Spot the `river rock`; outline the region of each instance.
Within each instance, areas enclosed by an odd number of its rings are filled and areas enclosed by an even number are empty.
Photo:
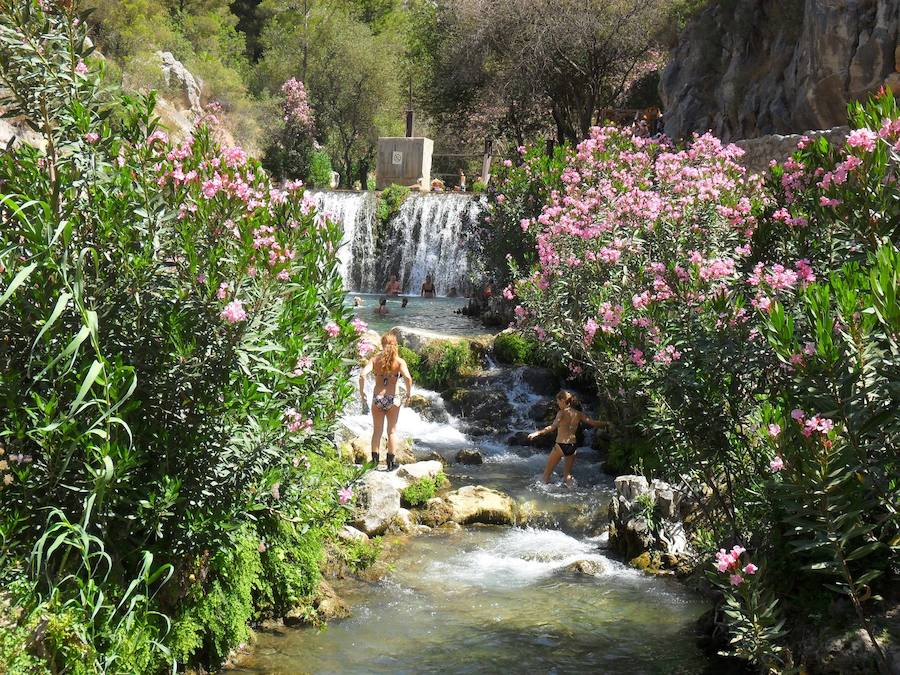
[[[369,541],[369,537],[363,532],[349,525],[344,525],[337,533],[338,538],[344,541],[366,543]]]
[[[555,433],[551,433],[543,434],[533,439],[529,439],[530,431],[520,431],[514,433],[508,437],[507,444],[511,446],[520,446],[541,448],[547,450],[553,447],[556,443],[555,439],[556,437]]]
[[[431,527],[436,527],[441,525],[452,519],[453,515],[453,511],[452,507],[446,499],[439,497],[435,497],[428,500],[423,508],[417,510],[417,521],[422,524]]]
[[[461,388],[449,390],[444,395],[454,410],[464,417],[486,422],[494,426],[499,422],[506,423],[513,413],[513,409],[506,395],[505,391],[494,388]]]
[[[410,482],[415,482],[427,478],[434,478],[443,470],[443,463],[436,461],[421,461],[404,465],[397,470],[397,476]]]
[[[349,605],[342,599],[337,594],[328,582],[321,580],[319,586],[316,598],[313,603],[321,619],[326,621],[335,619],[348,618],[351,614]]]
[[[198,113],[202,113],[201,94],[201,85],[193,75],[170,51],[157,51],[156,56],[160,59],[163,76],[166,87],[177,92],[180,97],[182,106]]]
[[[403,326],[397,326],[388,331],[395,336],[399,345],[403,346],[417,353],[421,353],[425,345],[429,342],[437,340],[456,342],[462,341],[461,338],[449,336],[437,332]]]
[[[579,560],[567,566],[567,570],[576,574],[597,577],[602,576],[606,571],[606,567],[601,561],[595,560]]]
[[[363,464],[371,461],[370,441],[368,438],[354,437],[342,447],[342,455],[348,458],[355,464]],[[399,446],[396,450],[395,457],[397,463],[401,465],[413,463],[417,461],[412,449],[412,442],[408,439],[400,442]],[[386,450],[383,446],[380,459],[383,463],[386,457]]]
[[[400,509],[400,491],[395,483],[395,477],[390,473],[384,472],[370,471],[362,478],[357,493],[357,504],[353,522],[353,526],[370,536],[382,534],[392,522]]]
[[[560,384],[559,379],[555,373],[549,368],[535,367],[524,367],[521,371],[522,379],[535,393],[544,396],[554,396],[560,391]]]
[[[394,519],[390,529],[402,533],[409,533],[414,530],[415,520],[411,512],[407,509],[401,507]]]
[[[466,486],[450,493],[445,498],[452,508],[452,520],[460,524],[476,523],[510,525],[515,524],[515,508],[513,500],[507,495],[492,489],[481,486]]]
[[[429,421],[441,423],[447,423],[449,420],[449,416],[444,406],[442,399],[438,398],[431,398],[417,394],[410,397],[408,407],[416,412],[423,418]]]
[[[682,492],[662,480],[654,480],[649,484],[644,476],[626,475],[615,478],[616,495],[610,502],[608,510],[610,547],[619,552],[628,560],[636,559],[645,553],[652,553],[655,561],[662,555],[665,561],[675,561],[673,566],[678,567],[681,560],[688,551],[688,542],[684,527],[680,520]]]
[[[529,410],[529,417],[538,424],[536,426],[545,426],[550,424],[553,420],[559,409],[554,398],[545,398],[532,405]]]
[[[460,450],[456,455],[455,458],[456,463],[467,465],[480,465],[484,463],[484,458],[481,452],[476,449],[469,448]]]

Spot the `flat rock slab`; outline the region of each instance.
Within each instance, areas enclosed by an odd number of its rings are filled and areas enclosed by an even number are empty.
[[[453,514],[451,520],[460,524],[482,523],[487,524],[512,525],[515,523],[515,506],[512,498],[500,492],[481,486],[466,486],[454,492],[450,493],[444,498],[450,506]]]
[[[421,480],[425,478],[434,478],[442,470],[443,466],[441,462],[434,460],[427,460],[404,465],[397,469],[397,477],[413,482]]]

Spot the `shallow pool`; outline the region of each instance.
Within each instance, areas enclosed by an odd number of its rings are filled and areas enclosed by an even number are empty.
[[[455,312],[466,305],[468,301],[464,298],[438,298],[428,299],[416,296],[409,296],[407,308],[402,307],[402,297],[390,297],[387,301],[388,314],[384,315],[377,314],[374,310],[379,306],[379,298],[384,296],[374,294],[348,293],[346,303],[352,307],[356,297],[362,299],[362,305],[356,308],[356,314],[374,330],[383,333],[398,325],[438,332],[449,335],[479,335],[489,332],[480,322]]]

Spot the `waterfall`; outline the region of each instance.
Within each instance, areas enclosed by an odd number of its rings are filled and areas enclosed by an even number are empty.
[[[401,281],[404,294],[418,294],[427,274],[432,275],[438,295],[446,295],[454,286],[461,294],[467,282],[466,238],[479,213],[480,201],[471,195],[452,193],[411,194],[384,229],[376,223],[376,195],[370,192],[319,191],[312,194],[320,211],[329,214],[342,225],[344,234],[339,255],[345,286],[349,291],[378,292],[384,288],[390,275],[395,273]]]
[[[364,192],[319,191],[311,193],[318,211],[325,214],[342,225],[343,235],[338,254],[344,285],[348,290],[368,291],[373,276],[375,262],[374,229],[376,202],[374,193]]]

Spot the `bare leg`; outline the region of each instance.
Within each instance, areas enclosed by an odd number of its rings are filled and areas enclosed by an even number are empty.
[[[574,480],[571,474],[575,459],[575,454],[565,457],[564,462],[564,480],[566,484],[570,484]]]
[[[377,458],[380,451],[382,433],[384,424],[385,414],[381,409],[374,405],[371,408],[373,421],[373,432],[370,446],[370,450],[373,455],[373,459]],[[376,461],[376,470],[377,468],[377,459]]]
[[[396,428],[400,411],[400,406],[392,406],[390,410],[386,413],[387,423],[387,456],[389,469],[392,468],[395,454],[396,444]]]
[[[543,482],[546,484],[550,482],[550,478],[557,464],[562,456],[563,456],[562,451],[558,444],[554,446],[554,447],[548,459],[543,478]]]

